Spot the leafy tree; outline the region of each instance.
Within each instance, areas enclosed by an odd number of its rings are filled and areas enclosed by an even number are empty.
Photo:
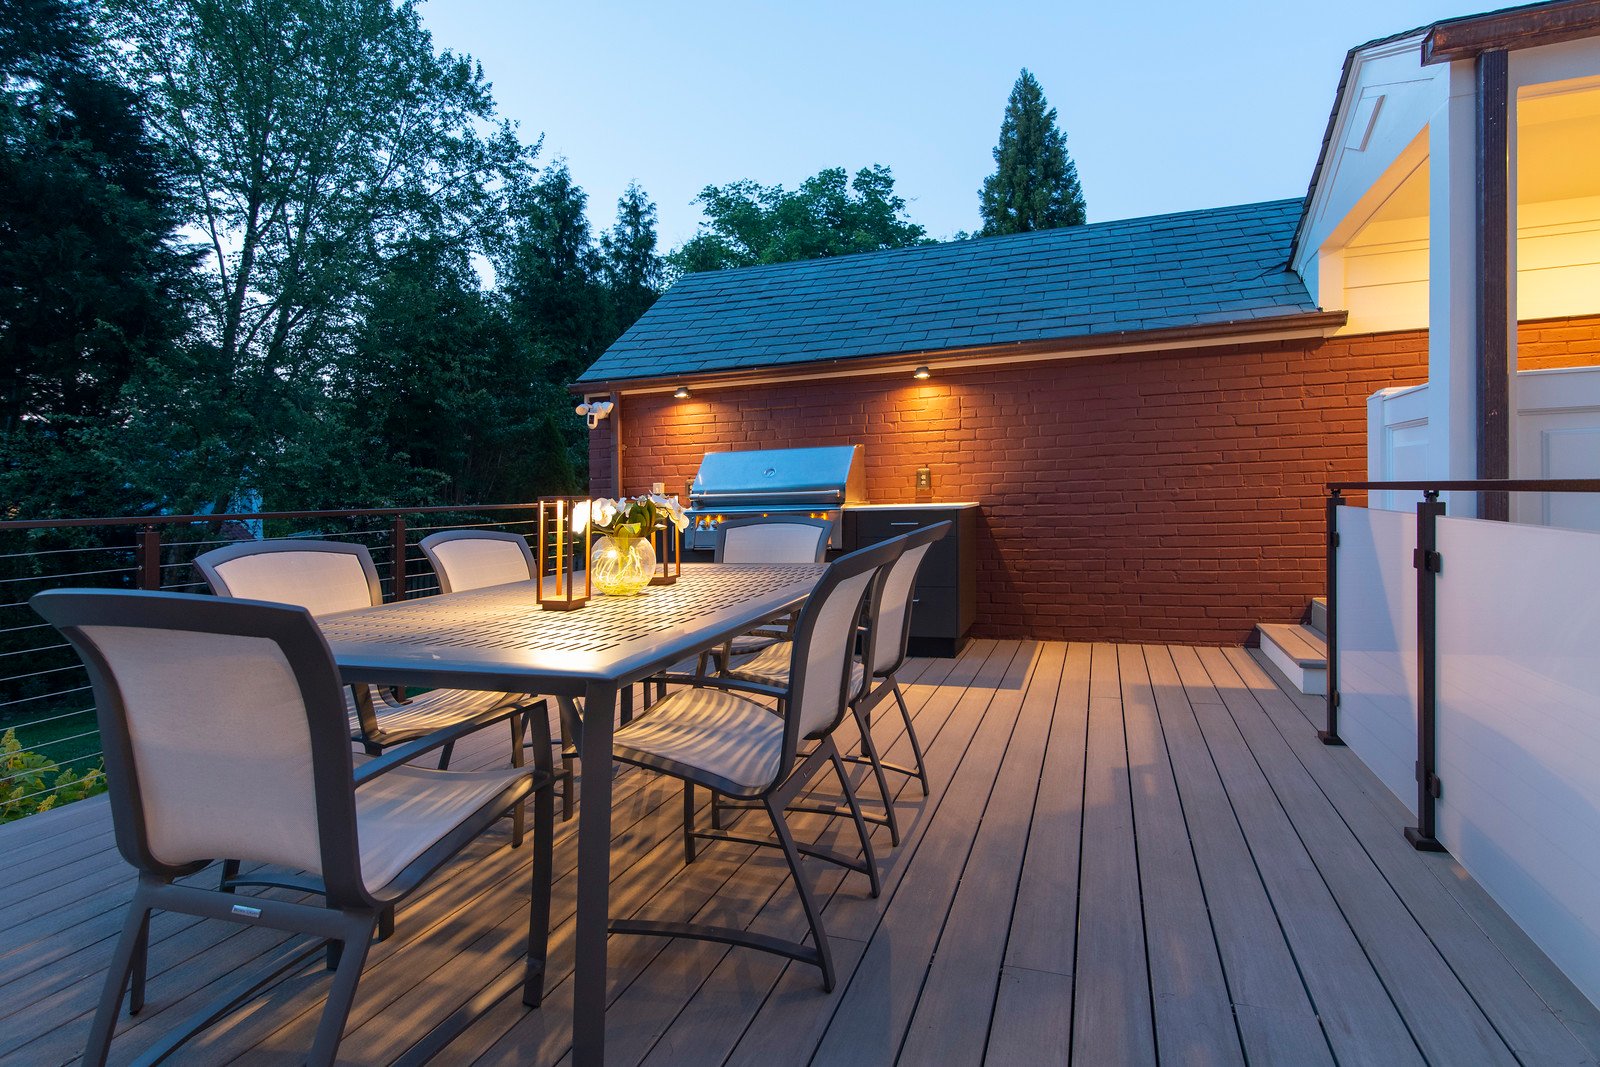
[[[558,160],[544,168],[536,180],[519,181],[509,195],[510,226],[495,263],[515,318],[529,341],[541,351],[542,380],[562,386],[577,378],[615,337],[602,260],[594,244],[586,214],[587,194],[573,182],[565,161]]]
[[[656,207],[636,184],[630,183],[618,203],[616,224],[601,239],[606,281],[610,291],[617,333],[625,331],[653,304],[662,290],[664,278],[664,263],[657,249]]]
[[[895,193],[891,168],[876,164],[862,169],[851,179],[843,168],[829,168],[804,181],[798,189],[787,192],[781,185],[763,186],[747,179],[722,186],[707,186],[697,199],[707,217],[699,233],[667,257],[670,265],[679,274],[892,249],[930,242],[923,227],[906,218],[906,201]]]
[[[1065,136],[1057,126],[1057,111],[1048,105],[1037,79],[1024,68],[1010,94],[994,154],[997,171],[985,180],[980,191],[981,237],[1084,224],[1086,216],[1085,202],[1075,166],[1066,149]]]
[[[496,184],[528,166],[530,157],[508,124],[496,122],[488,83],[470,58],[435,51],[412,0],[109,0],[129,82],[152,90],[155,126],[181,159],[180,182],[189,218],[208,248],[198,309],[199,337],[217,368],[201,377],[215,385],[205,437],[222,450],[209,463],[223,478],[210,489],[219,507],[242,488],[306,507],[327,500],[332,487],[298,479],[291,467],[339,471],[357,457],[325,451],[324,443],[342,441],[324,399],[359,328],[360,301],[367,282],[409,238],[421,232],[469,245],[499,210]]]

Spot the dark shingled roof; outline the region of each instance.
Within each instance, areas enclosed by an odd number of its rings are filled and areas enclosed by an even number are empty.
[[[801,364],[814,361],[918,353],[1017,342],[1033,342],[1169,328],[1207,326],[1317,311],[1300,278],[1287,269],[1287,256],[1302,202],[1291,199],[936,245],[691,275],[682,278],[583,374],[582,382],[594,383]]]

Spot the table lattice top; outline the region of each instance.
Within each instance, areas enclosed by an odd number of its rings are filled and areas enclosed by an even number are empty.
[[[395,648],[521,652],[603,653],[635,641],[691,627],[698,620],[803,585],[815,584],[825,567],[814,564],[787,565],[686,565],[677,584],[653,587],[632,597],[594,595],[581,610],[548,612],[537,605],[534,582],[523,582],[407,601],[325,617],[320,621],[325,634],[335,649],[376,643]]]

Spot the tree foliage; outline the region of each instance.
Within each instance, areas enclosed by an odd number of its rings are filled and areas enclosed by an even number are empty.
[[[1057,110],[1049,106],[1037,79],[1024,68],[1010,93],[994,155],[996,171],[984,181],[980,191],[981,237],[1084,224],[1086,207],[1075,165],[1067,151],[1065,134],[1057,127]]]
[[[930,243],[923,228],[906,217],[906,201],[895,193],[891,168],[876,164],[859,170],[852,179],[843,168],[825,169],[792,191],[743,179],[724,186],[707,186],[697,199],[707,217],[700,232],[668,257],[671,267],[680,274],[883,250]]]
[[[665,264],[657,249],[657,218],[655,206],[636,183],[630,183],[618,202],[616,223],[601,238],[604,271],[618,326],[625,329],[639,318],[653,303],[663,288]]]

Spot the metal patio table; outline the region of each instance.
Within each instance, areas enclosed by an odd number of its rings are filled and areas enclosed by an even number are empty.
[[[676,585],[653,587],[634,597],[595,596],[579,611],[548,611],[536,606],[536,582],[529,581],[397,602],[324,617],[319,621],[346,680],[380,684],[512,692],[553,696],[565,702],[584,697],[579,753],[581,759],[572,1059],[581,1067],[603,1064],[604,1054],[613,767],[612,736],[619,695],[626,687],[799,607],[826,569],[818,564],[770,565],[686,564]],[[472,1003],[486,1006],[495,999],[479,996]]]

